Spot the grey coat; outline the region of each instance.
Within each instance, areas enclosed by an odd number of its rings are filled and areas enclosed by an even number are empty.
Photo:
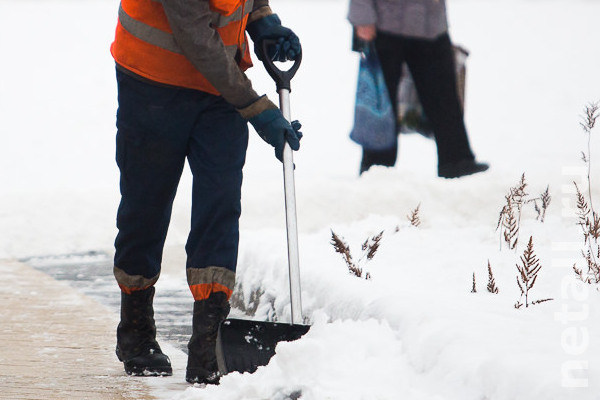
[[[447,32],[448,28],[445,0],[350,0],[348,19],[353,26],[375,24],[377,29],[389,33],[419,38],[433,39]]]

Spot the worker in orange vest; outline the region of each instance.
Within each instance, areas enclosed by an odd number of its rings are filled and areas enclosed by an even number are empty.
[[[117,64],[118,101],[116,158],[120,171],[121,200],[117,214],[118,233],[115,242],[114,276],[121,290],[121,319],[117,329],[117,355],[129,375],[172,375],[171,362],[157,343],[153,308],[154,286],[160,274],[162,254],[177,186],[187,158],[193,177],[191,227],[186,246],[187,259],[186,264],[187,280],[194,299],[192,335],[190,339],[186,379],[190,383],[218,384],[219,380],[215,351],[218,326],[230,312],[229,300],[234,287],[238,248],[242,173],[248,141],[248,121],[263,139],[274,147],[276,157],[281,161],[285,141],[294,150],[299,150],[300,124],[296,121],[290,124],[275,105],[265,96],[257,95],[244,71],[252,65],[246,32],[251,36],[258,59],[263,59],[263,42],[267,39],[266,56],[277,61],[296,60],[302,52],[299,39],[272,11],[267,0],[121,0],[115,38],[110,50]]]

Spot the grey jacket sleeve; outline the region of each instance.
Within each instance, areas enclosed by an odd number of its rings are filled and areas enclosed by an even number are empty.
[[[160,0],[162,4],[170,26],[173,31],[174,38],[188,59],[207,79],[228,102],[238,109],[246,107],[257,100],[259,96],[254,90],[250,81],[237,64],[225,51],[225,47],[218,33],[211,27],[212,13],[210,9],[208,0]]]
[[[377,15],[376,11],[375,0],[351,0],[348,15],[348,19],[353,26],[363,25],[367,25],[376,24],[377,20]]]

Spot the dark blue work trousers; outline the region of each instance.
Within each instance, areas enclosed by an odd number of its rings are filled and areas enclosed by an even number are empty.
[[[121,200],[117,215],[118,234],[115,241],[115,266],[129,276],[153,283],[159,276],[164,246],[177,187],[187,158],[193,177],[191,227],[186,246],[188,268],[222,267],[235,272],[238,251],[242,174],[248,142],[248,124],[234,108],[221,97],[194,90],[156,85],[135,78],[117,69],[118,97],[116,158],[120,171]]]

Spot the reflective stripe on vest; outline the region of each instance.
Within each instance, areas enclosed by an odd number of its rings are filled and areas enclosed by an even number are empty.
[[[117,63],[144,77],[158,82],[201,90],[215,94],[219,94],[200,72],[194,68],[184,55],[182,49],[177,43],[169,26],[161,4],[154,0],[133,1],[123,0],[119,8],[119,21],[111,52]],[[244,70],[252,65],[248,49],[248,45],[244,31],[248,15],[252,10],[253,0],[210,0],[210,6],[213,11],[211,25],[219,34],[224,44],[227,54],[238,61],[240,68]],[[128,9],[132,10],[134,14],[130,15]]]
[[[146,24],[136,20],[130,16],[123,10],[122,5],[119,8],[119,20],[123,28],[134,36],[146,42],[166,50],[179,54],[183,54],[181,49],[175,40],[172,34]],[[225,16],[215,13],[213,17],[213,21],[212,25],[217,28],[223,28],[233,22],[236,22],[249,13],[240,6],[231,16]],[[238,49],[238,44],[226,45],[226,50],[230,56],[235,57]],[[241,50],[244,54],[247,44],[244,40]]]

